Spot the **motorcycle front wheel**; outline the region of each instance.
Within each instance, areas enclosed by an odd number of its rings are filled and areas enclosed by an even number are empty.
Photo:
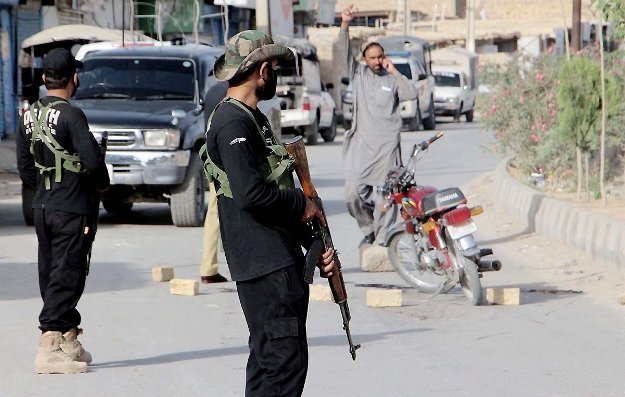
[[[478,271],[477,264],[460,253],[456,242],[451,238],[447,231],[445,237],[451,259],[454,263],[455,268],[460,270],[460,284],[466,298],[474,305],[480,305],[483,298],[483,292]]]
[[[401,231],[392,236],[388,245],[388,256],[391,264],[395,270],[406,282],[420,291],[426,293],[445,293],[449,291],[454,287],[454,283],[447,283],[441,291],[442,286],[448,279],[445,273],[441,270],[434,270],[420,260],[423,250],[418,244],[415,238],[417,235],[410,234],[405,231]]]

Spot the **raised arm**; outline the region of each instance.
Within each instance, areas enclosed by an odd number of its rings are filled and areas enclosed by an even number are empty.
[[[342,21],[338,41],[339,49],[341,52],[341,56],[345,63],[344,67],[349,76],[350,80],[351,80],[358,64],[352,52],[349,36],[349,26],[355,15],[353,3],[342,10]]]

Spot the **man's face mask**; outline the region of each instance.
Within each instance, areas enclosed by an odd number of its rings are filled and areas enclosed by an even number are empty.
[[[275,71],[270,64],[268,68],[269,72],[269,77],[266,79],[263,78],[265,84],[256,88],[256,94],[259,100],[268,100],[274,97],[276,92],[277,83],[277,79],[278,75],[276,69]]]

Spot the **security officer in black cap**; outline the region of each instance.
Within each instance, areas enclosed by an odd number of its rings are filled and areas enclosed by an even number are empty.
[[[82,62],[76,61],[68,49],[58,48],[50,51],[43,59],[43,80],[48,91],[48,95],[33,105],[20,119],[20,130],[17,136],[17,163],[22,182],[36,192],[33,202],[35,228],[38,240],[38,260],[39,284],[43,305],[39,318],[41,333],[38,352],[35,361],[36,373],[85,373],[92,359],[90,354],[84,350],[77,338],[81,331],[78,327],[82,319],[76,307],[84,289],[87,271],[87,257],[91,247],[95,220],[92,215],[97,191],[107,190],[109,183],[109,177],[96,140],[89,130],[85,113],[67,102],[79,86],[76,69],[82,67]]]

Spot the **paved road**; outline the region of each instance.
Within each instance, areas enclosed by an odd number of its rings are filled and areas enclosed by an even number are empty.
[[[356,363],[350,360],[336,304],[311,301],[308,327],[310,342],[310,367],[305,396],[623,396],[621,363],[625,353],[625,320],[616,307],[597,304],[585,294],[565,293],[530,293],[531,289],[563,290],[557,283],[541,280],[542,263],[519,253],[512,229],[500,229],[499,218],[478,218],[480,241],[489,242],[506,266],[501,273],[484,275],[483,286],[522,286],[524,291],[522,306],[470,306],[459,290],[427,301],[428,297],[405,287],[403,308],[367,309],[365,299],[366,290],[375,284],[407,287],[395,273],[364,273],[359,270],[356,246],[361,237],[343,202],[340,142],[307,148],[312,175],[325,204],[336,245],[341,254],[350,299],[353,339],[362,345]],[[165,205],[140,205],[130,218],[122,219],[103,214],[86,292],[79,306],[83,315],[84,343],[96,359],[89,374],[72,376],[36,376],[32,370],[37,338],[37,315],[41,305],[36,282],[36,241],[33,229],[22,225],[18,197],[0,198],[0,340],[0,396],[243,396],[247,333],[233,283],[202,287],[199,297],[171,296],[166,285],[151,283],[150,268],[160,265],[174,265],[177,277],[197,278],[201,246],[201,228],[174,228]],[[493,170],[498,158],[482,149],[489,139],[474,124],[441,124],[446,136],[434,145],[417,169],[420,182],[441,187],[466,184]],[[404,151],[431,134],[427,132],[404,133]]]

